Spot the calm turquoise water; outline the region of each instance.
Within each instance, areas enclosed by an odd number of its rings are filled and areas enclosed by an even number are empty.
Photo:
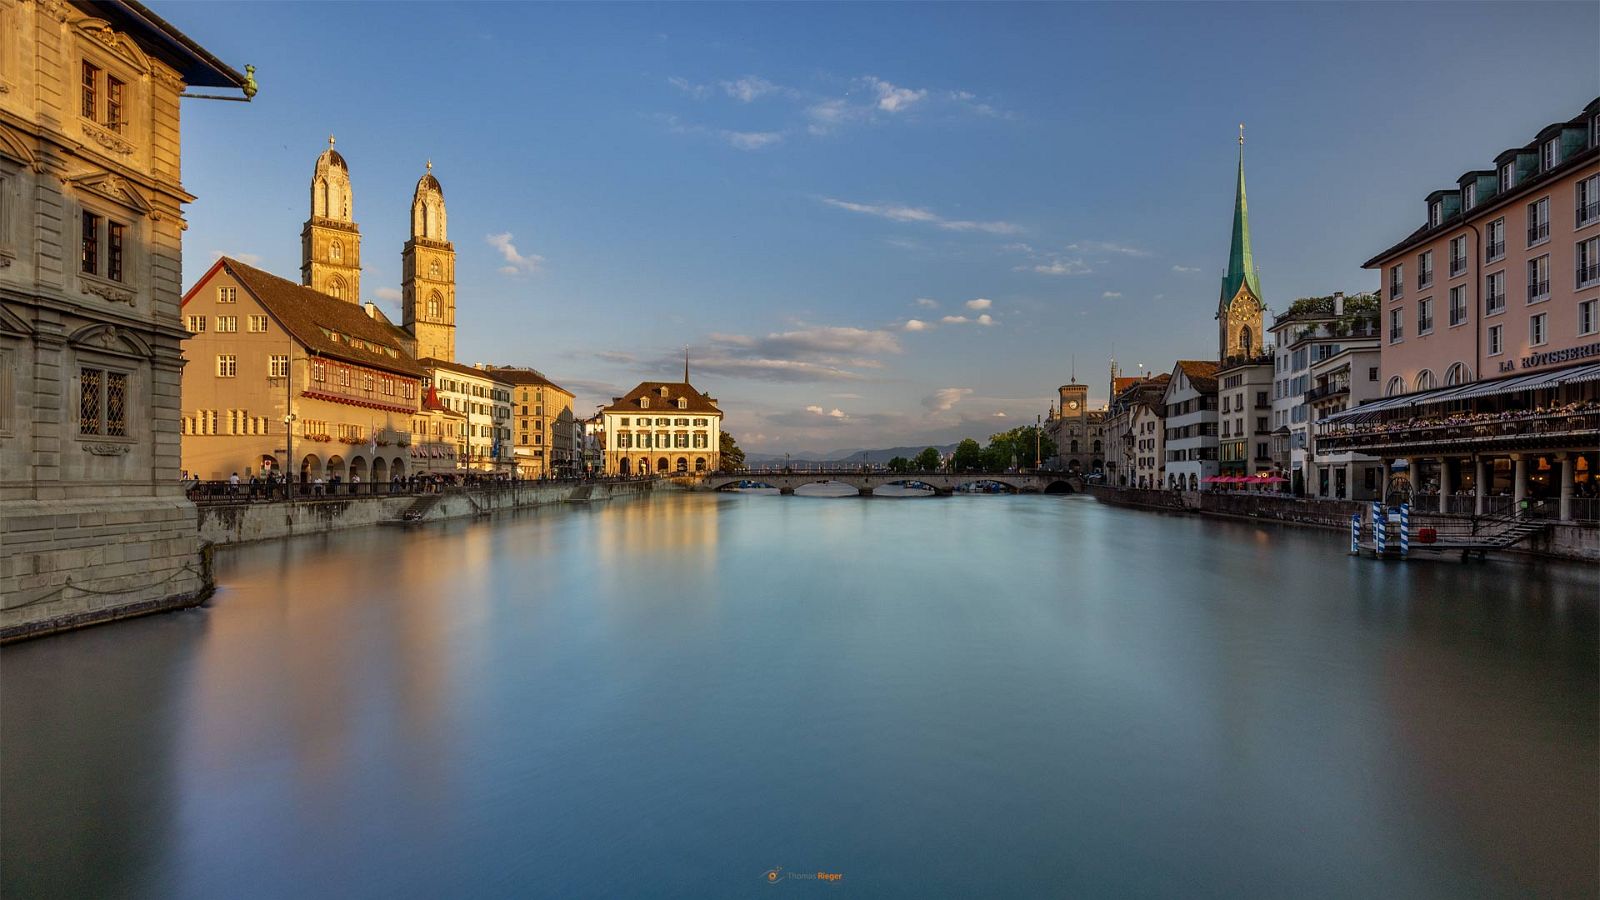
[[[1107,896],[1452,897],[1596,894],[1600,738],[1595,570],[1577,567],[1351,561],[1336,535],[1113,510],[1077,496],[884,499],[672,495],[414,531],[378,529],[236,549],[219,556],[222,591],[209,607],[13,646],[0,653],[0,872],[4,897],[820,896]],[[842,881],[763,880],[773,866],[787,873],[840,873]]]

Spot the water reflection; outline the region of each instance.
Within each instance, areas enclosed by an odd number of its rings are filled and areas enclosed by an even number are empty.
[[[1593,895],[1597,863],[1596,576],[1591,568],[1501,562],[1385,564],[1345,557],[1337,535],[1111,510],[1076,497],[947,497],[904,503],[716,494],[579,506],[413,530],[378,529],[235,549],[219,559],[225,588],[210,607],[7,648],[0,657],[5,703],[0,709],[0,892],[6,896],[589,895],[683,894],[743,897],[766,867],[841,871],[856,892],[875,895],[1151,894],[1454,896],[1509,893]]]

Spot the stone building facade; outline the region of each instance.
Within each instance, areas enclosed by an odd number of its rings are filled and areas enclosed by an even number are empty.
[[[192,477],[212,481],[291,469],[297,481],[381,482],[410,473],[411,422],[422,394],[424,369],[403,349],[404,332],[384,318],[375,306],[357,306],[223,256],[185,295],[182,309],[190,336],[184,347],[182,433],[184,470]]]
[[[610,475],[631,475],[712,472],[720,467],[720,427],[722,414],[714,399],[696,390],[686,379],[683,383],[643,382],[623,397],[614,398],[613,403],[601,410],[605,420],[603,431],[607,442],[603,454],[604,473]]]
[[[509,431],[515,469],[518,477],[532,479],[571,474],[580,466],[574,442],[572,405],[575,395],[551,381],[538,371],[526,368],[489,366],[488,371],[511,385],[511,413]]]
[[[194,199],[181,185],[179,97],[189,85],[254,92],[254,83],[134,3],[0,0],[0,505],[0,636],[11,638],[198,602],[210,588],[196,532],[196,514],[179,483],[181,344],[184,334],[179,316],[184,205]]]

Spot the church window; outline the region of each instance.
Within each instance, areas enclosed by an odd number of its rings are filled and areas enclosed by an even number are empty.
[[[329,249],[329,255],[331,260],[335,262],[341,261],[343,257],[343,250],[342,243],[336,239],[331,242]]]
[[[442,313],[442,298],[438,292],[433,292],[428,299],[426,309],[426,314],[429,319],[437,319],[441,317]]]
[[[1253,345],[1253,332],[1247,325],[1241,329],[1239,340],[1239,350],[1242,355],[1250,355]]]
[[[344,284],[341,278],[335,277],[328,282],[328,286],[327,293],[336,299],[343,299],[344,295]]]
[[[432,278],[437,279],[441,277],[441,267],[438,260],[431,260],[429,267],[429,276]]]

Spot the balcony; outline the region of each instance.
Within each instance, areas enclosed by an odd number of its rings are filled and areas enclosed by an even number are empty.
[[[1374,455],[1416,453],[1431,451],[1459,455],[1480,450],[1503,450],[1563,446],[1577,443],[1591,443],[1600,436],[1600,405],[1590,403],[1580,408],[1557,410],[1533,410],[1511,413],[1469,413],[1383,422],[1372,422],[1327,429],[1317,436],[1319,450],[1334,452],[1352,450],[1366,452]]]
[[[1550,284],[1548,280],[1528,284],[1528,303],[1534,303],[1549,299],[1550,293]]]
[[[1505,252],[1505,243],[1503,239],[1502,241],[1492,242],[1487,244],[1485,250],[1485,262],[1493,262],[1503,257]]]
[[[1453,278],[1461,275],[1466,272],[1467,262],[1465,257],[1457,257],[1449,259],[1449,275]]]
[[[1600,200],[1577,207],[1576,215],[1576,227],[1581,228],[1596,221],[1600,221]]]
[[[1576,285],[1580,289],[1600,284],[1600,264],[1584,266],[1578,266],[1576,270]]]
[[[1531,247],[1548,239],[1549,237],[1549,221],[1532,224],[1528,229],[1528,246]]]
[[[1319,386],[1307,392],[1304,397],[1306,403],[1314,402],[1328,398],[1349,394],[1349,386],[1347,382],[1336,382],[1336,383]]]

